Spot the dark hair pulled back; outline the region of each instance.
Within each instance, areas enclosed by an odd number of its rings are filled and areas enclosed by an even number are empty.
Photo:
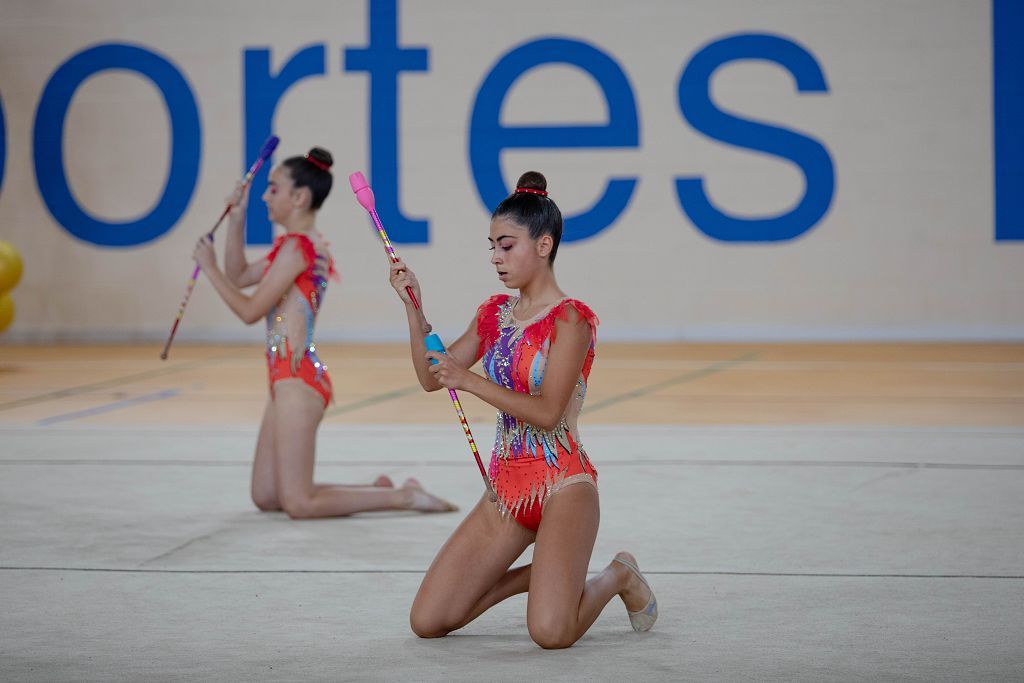
[[[554,243],[549,256],[549,264],[554,262],[562,235],[563,221],[561,213],[554,201],[546,195],[547,181],[543,174],[535,171],[528,171],[519,178],[515,191],[503,200],[493,212],[492,219],[501,218],[509,220],[528,230],[530,237],[535,240],[545,235],[550,235]]]
[[[311,210],[318,210],[328,195],[333,185],[333,176],[329,169],[333,164],[333,158],[330,152],[320,147],[314,147],[304,156],[294,156],[285,160],[281,165],[289,170],[295,188],[308,187],[311,193]]]

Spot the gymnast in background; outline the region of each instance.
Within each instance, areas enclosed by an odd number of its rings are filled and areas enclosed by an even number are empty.
[[[252,263],[246,261],[244,230],[248,188],[240,183],[228,201],[232,204],[226,241],[224,272],[219,269],[211,237],[200,238],[193,256],[223,300],[242,321],[249,325],[266,318],[269,394],[256,447],[251,486],[252,500],[261,511],[283,511],[295,519],[343,516],[365,511],[382,510],[453,511],[455,506],[425,491],[414,478],[397,488],[386,475],[366,485],[315,484],[313,478],[317,430],[332,396],[332,382],[313,340],[314,327],[330,278],[337,279],[327,242],[315,226],[316,215],[332,188],[332,156],[327,150],[315,147],[307,155],[290,157],[271,171],[264,197],[270,221],[285,229],[266,256]],[[250,296],[240,290],[256,285]]]

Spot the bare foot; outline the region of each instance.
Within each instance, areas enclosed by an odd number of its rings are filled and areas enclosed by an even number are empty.
[[[429,493],[425,491],[420,483],[415,478],[409,478],[402,485],[401,490],[408,492],[408,500],[407,509],[425,512],[448,512],[457,511],[458,507],[451,503]]]
[[[628,611],[637,612],[646,609],[652,593],[651,589],[632,571],[626,566],[618,562],[612,561],[608,567],[620,577],[622,588],[618,594],[622,599]],[[620,558],[638,567],[635,557],[629,552],[623,551],[616,554],[616,558]]]
[[[381,475],[373,482],[372,486],[376,487],[387,488],[394,488],[394,484],[392,480],[386,475]]]

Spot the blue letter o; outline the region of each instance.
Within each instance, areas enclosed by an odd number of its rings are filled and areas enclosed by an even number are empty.
[[[191,89],[179,70],[166,59],[144,48],[123,44],[103,44],[83,51],[70,58],[55,71],[45,87],[37,110],[34,127],[34,157],[36,178],[44,203],[58,223],[79,239],[102,246],[131,246],[151,241],[170,230],[187,208],[197,179],[201,150],[201,133],[198,109]],[[160,199],[149,213],[137,219],[125,222],[106,222],[86,213],[73,197],[65,174],[63,147],[65,117],[75,91],[88,77],[113,68],[136,72],[152,81],[162,93],[170,118],[172,142],[168,177]],[[126,166],[140,161],[125,159]]]

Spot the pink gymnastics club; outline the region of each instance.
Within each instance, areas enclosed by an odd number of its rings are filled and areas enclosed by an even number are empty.
[[[362,172],[355,172],[349,176],[350,185],[359,203],[369,214],[372,219],[385,248],[387,254],[392,263],[398,262],[399,260],[375,209],[375,198],[373,192],[365,178]],[[420,305],[415,296],[411,287],[407,286],[406,289],[416,309],[422,313]]]
[[[349,176],[350,185],[359,203],[369,214],[383,243],[388,256],[392,263],[397,263],[399,259],[389,239],[375,208],[375,200],[373,192],[362,172],[355,172]],[[449,394],[472,452],[478,465],[479,469],[492,500],[498,499],[492,489],[469,425],[455,390],[448,388]],[[445,353],[443,344],[438,336],[430,333],[425,340],[427,348]],[[423,314],[421,306],[415,296],[411,287],[407,286],[406,290],[410,297],[414,306],[420,313],[425,330],[429,332],[430,328]]]

